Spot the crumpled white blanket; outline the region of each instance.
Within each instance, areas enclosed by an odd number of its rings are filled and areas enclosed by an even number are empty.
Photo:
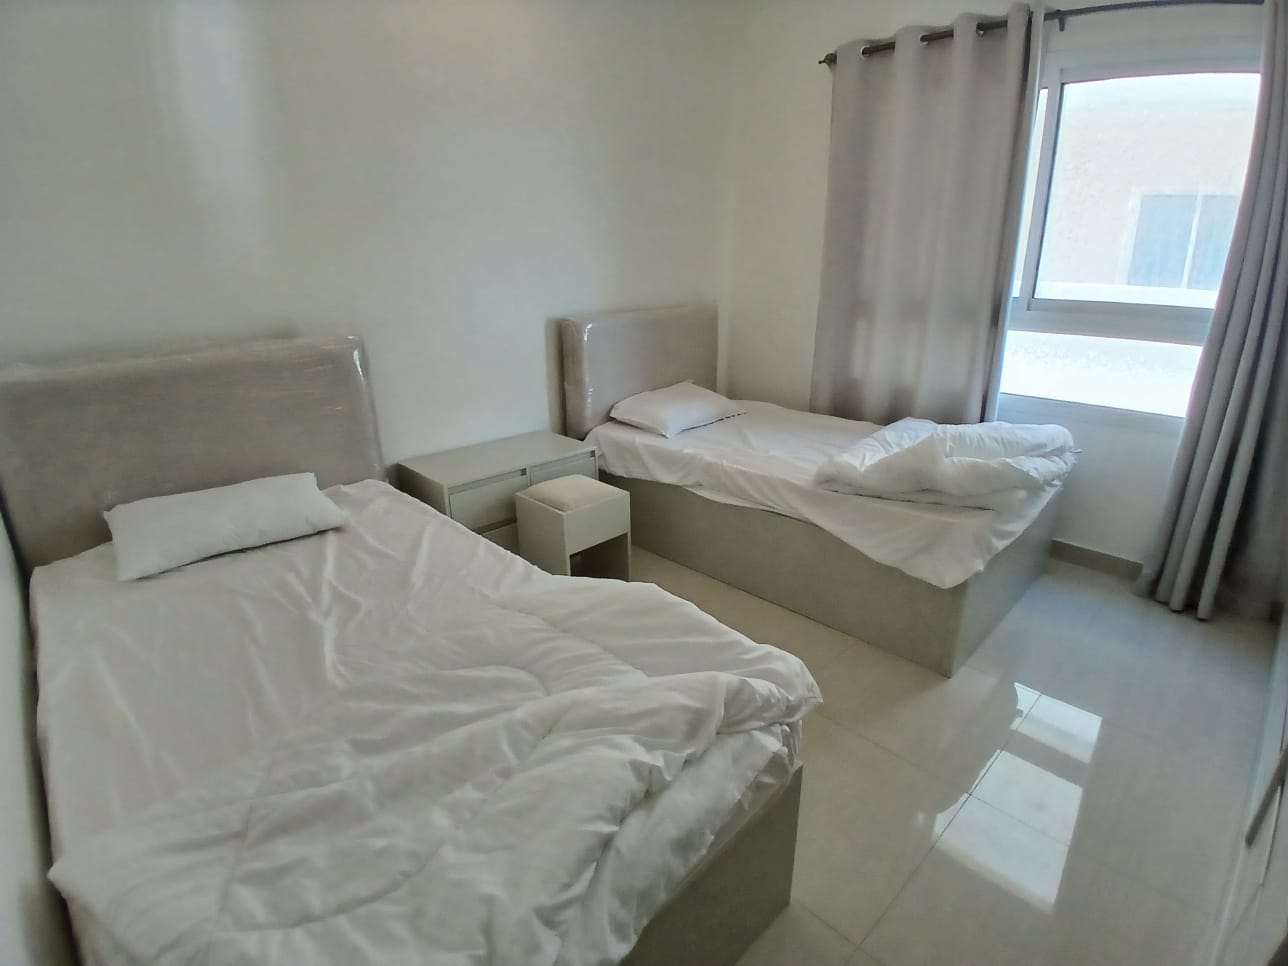
[[[123,824],[81,841],[56,863],[49,876],[66,896],[111,935],[130,963],[385,962],[528,964],[581,961],[590,950],[564,950],[599,860],[624,821],[648,796],[658,794],[721,734],[797,720],[821,700],[810,673],[792,655],[736,639],[703,662],[714,670],[687,672],[682,645],[651,649],[631,638],[645,629],[622,624],[617,636],[574,654],[530,633],[490,645],[510,653],[489,654],[481,638],[478,665],[451,669],[407,653],[338,692],[275,743]],[[654,587],[603,588],[596,582],[510,598],[511,613],[528,612],[535,626],[579,627],[597,602],[664,608],[669,598]],[[571,673],[582,685],[554,691],[549,683]],[[601,948],[589,961],[619,952]]]
[[[817,484],[832,491],[906,501],[992,509],[1009,509],[1026,495],[1063,480],[1077,461],[1074,441],[1066,428],[1056,425],[1031,425],[993,422],[970,425],[940,425],[928,420],[905,418],[884,428],[821,464],[816,473]]]

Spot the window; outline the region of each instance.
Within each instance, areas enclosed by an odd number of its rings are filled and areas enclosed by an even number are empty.
[[[1026,208],[1002,379],[1002,392],[1183,416],[1199,353],[1224,272],[1249,154],[1260,76],[1249,69],[1185,69],[1185,64],[1145,67],[1122,64],[1084,69],[1067,59],[1051,64],[1044,77],[1026,187]]]
[[[1171,298],[1174,304],[1190,304],[1184,294],[1185,290],[1211,293],[1211,306],[1215,301],[1232,235],[1238,200],[1236,195],[1148,194],[1141,197],[1136,217],[1131,257],[1126,282],[1137,290],[1143,287],[1166,290],[1154,300]],[[1208,304],[1207,296],[1198,304]]]
[[[1012,330],[1008,335],[1004,373],[1004,393],[1059,399],[1064,401],[1184,417],[1191,386],[1201,350],[1200,346],[1127,339]]]

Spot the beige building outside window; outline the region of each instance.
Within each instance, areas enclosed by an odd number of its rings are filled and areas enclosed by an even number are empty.
[[[1168,71],[1122,76],[1062,77],[1041,92],[1026,194],[1028,205],[1022,229],[1022,248],[1002,376],[1001,392],[1178,416],[1184,415],[1204,332],[1221,281],[1248,160],[1260,78],[1247,70]]]

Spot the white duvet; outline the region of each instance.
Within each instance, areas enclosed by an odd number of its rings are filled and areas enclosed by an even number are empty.
[[[818,467],[839,453],[851,449],[882,429],[878,425],[789,409],[762,402],[740,401],[747,413],[667,438],[614,421],[597,426],[587,438],[599,448],[602,469],[615,475],[689,488],[695,494],[714,501],[764,509],[812,523],[871,558],[940,588],[950,588],[970,579],[1031,526],[1062,487],[1055,483],[995,511],[862,496],[828,490],[816,482]]]
[[[694,865],[743,791],[742,785],[685,783],[701,764],[739,757],[752,747],[732,740],[782,729],[819,703],[817,685],[797,658],[746,639],[654,586],[546,576],[379,483],[328,490],[351,517],[341,530],[201,563],[114,591],[103,579],[110,546],[37,571],[32,587],[42,656],[41,718],[59,857],[51,873],[81,927],[92,927],[96,948],[125,963],[262,962],[602,963],[617,960]],[[66,794],[70,782],[104,769],[113,757],[137,781],[116,789],[118,820],[106,823]],[[196,620],[203,601],[229,626],[192,640],[167,622],[179,613]],[[80,715],[108,721],[123,689],[132,696],[117,712],[129,725],[84,736],[74,726]],[[151,601],[153,631],[118,632],[124,615]],[[130,739],[153,716],[174,726],[140,747]],[[280,659],[297,668],[305,684],[262,673]],[[183,687],[171,667],[208,679],[205,688]],[[288,652],[304,643],[322,662],[310,668]],[[244,681],[230,682],[216,673],[224,662],[243,669]],[[134,681],[161,682],[169,670],[169,688],[135,688]],[[257,637],[237,630],[249,615]],[[50,702],[73,702],[58,716]]]
[[[822,462],[815,476],[820,486],[840,492],[915,502],[1004,510],[1021,502],[1025,496],[1064,481],[1076,459],[1072,437],[1066,428],[1056,425],[1028,425],[994,422],[972,425],[941,425],[922,419],[908,418],[899,420]]]

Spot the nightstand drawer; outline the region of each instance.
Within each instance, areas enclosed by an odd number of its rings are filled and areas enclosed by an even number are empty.
[[[465,489],[453,490],[449,496],[450,515],[454,520],[477,531],[488,530],[515,521],[514,495],[531,484],[526,471],[520,471],[500,477],[496,477]]]
[[[534,485],[547,480],[577,474],[583,475],[597,479],[597,456],[593,453],[581,454],[532,467],[530,477],[530,484]]]
[[[504,530],[516,521],[515,495],[535,482],[576,474],[597,478],[596,450],[593,445],[545,431],[539,431],[404,459],[396,465],[394,476],[399,487],[463,525],[507,548],[514,549],[514,529]]]

